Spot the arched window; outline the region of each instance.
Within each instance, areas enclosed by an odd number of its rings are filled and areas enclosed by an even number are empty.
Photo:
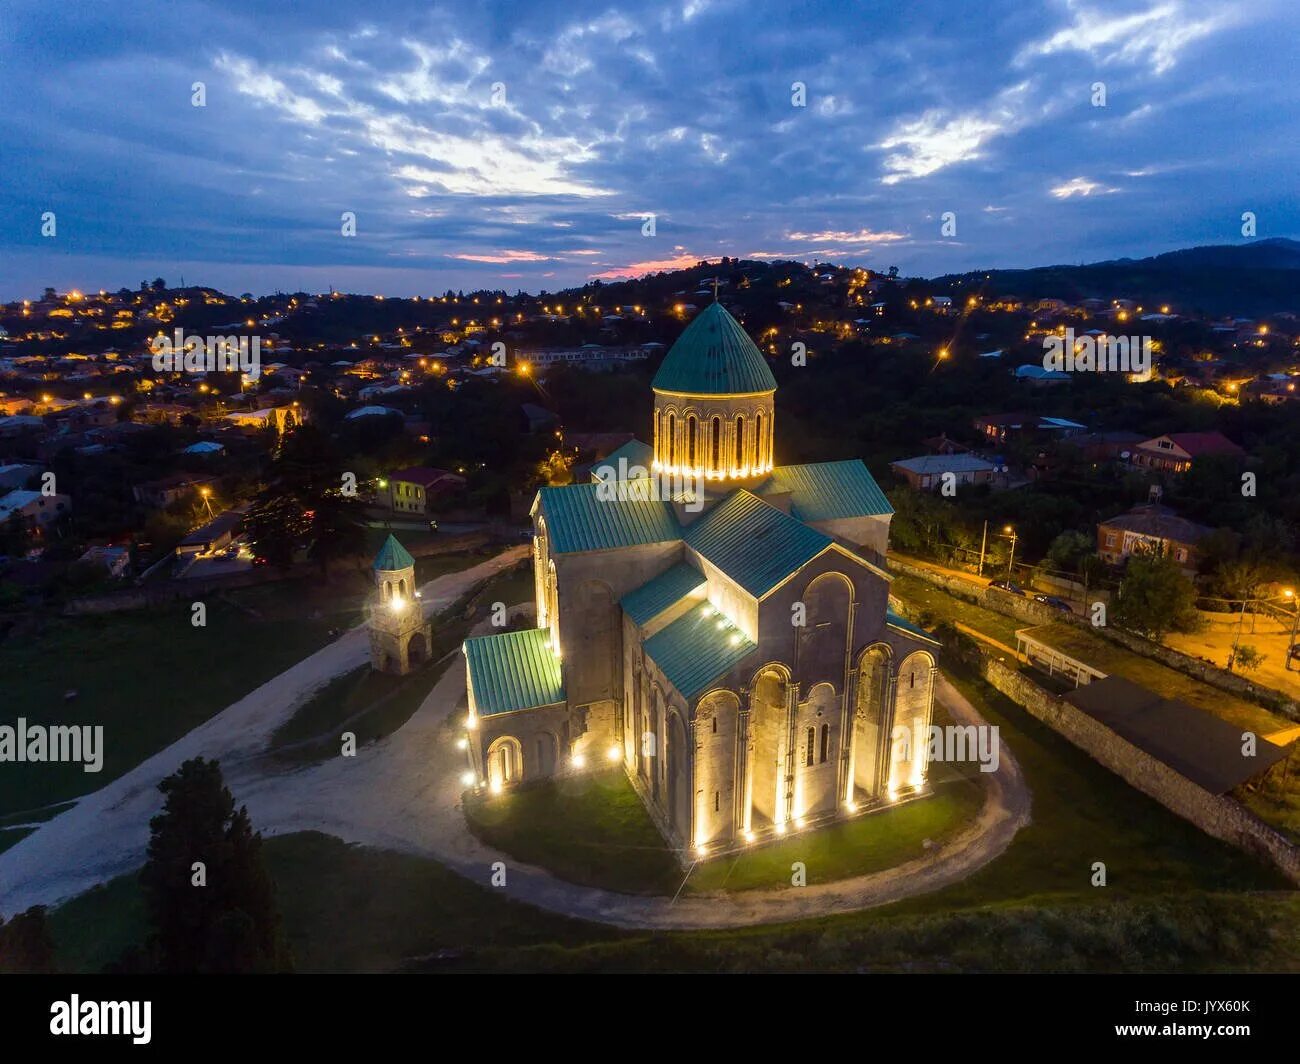
[[[667,465],[672,466],[676,465],[675,432],[675,414],[669,413],[666,419],[666,427],[667,441],[665,449],[665,453],[667,457]]]
[[[761,469],[766,463],[766,450],[764,436],[765,420],[761,412],[756,414],[755,421],[756,454],[755,463]]]
[[[714,800],[714,808],[715,812],[718,812],[720,808],[720,792],[715,791]]]
[[[385,602],[389,601],[391,594],[391,582],[386,580],[382,583],[382,597]]]
[[[717,716],[715,715],[712,719],[712,733],[715,734],[717,733]]]
[[[662,433],[661,414],[657,408],[654,412],[654,433],[655,451],[656,457],[662,459],[666,451]]]
[[[711,423],[711,470],[717,470],[721,467],[722,418],[714,416]]]
[[[404,598],[406,593],[406,586],[404,578],[399,580],[398,593],[399,598]]]
[[[687,419],[686,426],[687,444],[687,463],[693,469],[698,461],[698,450],[697,441],[698,429],[697,418],[691,414]]]
[[[819,763],[826,763],[828,759],[830,736],[830,727],[828,723],[821,726],[820,745],[820,752]]]
[[[806,766],[814,766],[816,734],[815,728],[808,726],[806,734],[806,741],[805,762]]]
[[[749,465],[747,445],[745,435],[745,419],[742,415],[738,415],[735,420],[736,434],[736,445],[734,463],[737,468],[745,468]]]

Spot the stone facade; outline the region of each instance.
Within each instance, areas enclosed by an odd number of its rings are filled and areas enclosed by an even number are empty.
[[[642,481],[627,503],[598,493],[595,485],[542,489],[532,509],[536,629],[467,641],[469,785],[494,789],[619,762],[642,797],[653,820],[684,861],[715,855],[881,806],[926,787],[925,751],[892,741],[896,729],[929,725],[933,707],[937,641],[888,611],[890,575],[878,564],[887,546],[890,507],[861,462],[775,468],[774,381],[761,355],[734,320],[716,304],[686,331],[664,361],[654,387],[654,471],[704,478],[704,498],[646,497]],[[744,383],[728,393],[712,386],[715,379]]]

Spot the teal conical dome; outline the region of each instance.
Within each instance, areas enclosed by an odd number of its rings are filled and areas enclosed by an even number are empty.
[[[412,556],[391,533],[388,537],[374,561],[372,567],[373,571],[394,572],[413,567],[415,563]]]
[[[716,302],[698,314],[669,350],[652,383],[654,390],[692,395],[737,395],[774,391],[778,385],[759,348],[732,315]]]

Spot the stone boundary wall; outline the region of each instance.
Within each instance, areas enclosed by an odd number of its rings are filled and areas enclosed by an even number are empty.
[[[981,673],[992,685],[1023,708],[1129,784],[1201,830],[1279,869],[1293,883],[1300,886],[1300,848],[1230,797],[1214,795],[1077,708],[1038,685],[1031,677],[995,658],[982,655]]]
[[[925,581],[961,599],[1032,625],[1056,622],[1073,623],[1115,643],[1134,653],[1150,658],[1216,688],[1257,703],[1290,719],[1300,721],[1300,707],[1283,693],[1257,684],[1205,661],[1112,626],[1094,627],[1077,615],[1070,616],[1027,598],[1022,598],[991,587],[977,587],[965,580],[916,566],[891,554],[888,563],[890,569]]]

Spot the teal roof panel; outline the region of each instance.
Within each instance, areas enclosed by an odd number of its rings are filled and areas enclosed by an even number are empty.
[[[655,376],[651,386],[656,390],[699,395],[746,394],[774,391],[777,385],[765,358],[739,322],[718,303],[713,303],[700,312],[673,344]]]
[[[644,625],[673,605],[707,584],[704,575],[688,563],[680,562],[622,597],[621,605],[625,613],[638,625]]]
[[[692,610],[643,643],[645,652],[683,696],[690,699],[704,692],[718,679],[756,650],[756,646],[711,606],[704,604]]]
[[[775,508],[747,490],[739,489],[684,531],[685,542],[757,599],[763,596],[832,544],[831,538]]]
[[[650,475],[653,458],[653,450],[651,446],[639,440],[634,439],[622,445],[605,457],[592,464],[591,473],[594,483],[601,468],[607,467],[613,471],[608,476],[615,480],[645,478]]]
[[[566,701],[560,661],[551,650],[547,629],[534,629],[466,639],[464,649],[468,665],[468,676],[478,714],[484,716],[555,704]]]
[[[680,540],[681,531],[671,504],[655,498],[655,483],[651,478],[622,482],[616,491],[606,484],[596,483],[541,488],[539,492],[540,507],[547,526],[551,550],[558,554],[600,550]]]
[[[373,571],[396,571],[413,567],[415,563],[413,558],[391,532],[372,564]]]
[[[863,462],[857,458],[842,461],[775,467],[771,477],[758,488],[760,494],[791,493],[792,515],[804,521],[814,522],[851,517],[893,514],[893,509],[885,495]]]

